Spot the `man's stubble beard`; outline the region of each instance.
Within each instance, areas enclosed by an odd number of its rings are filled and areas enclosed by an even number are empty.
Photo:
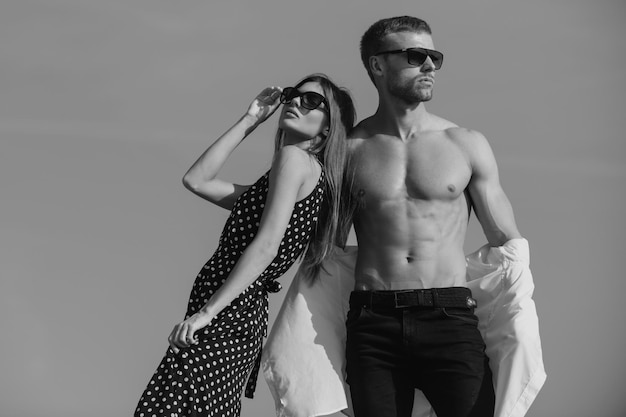
[[[391,95],[406,103],[408,105],[416,105],[422,102],[430,101],[432,99],[433,91],[433,86],[426,88],[408,83],[403,84],[397,83],[389,83],[388,87]]]

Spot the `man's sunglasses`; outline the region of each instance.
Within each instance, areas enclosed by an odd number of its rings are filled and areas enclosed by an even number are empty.
[[[324,96],[315,92],[309,91],[305,92],[301,92],[293,87],[285,87],[282,92],[280,98],[280,103],[289,103],[297,97],[301,97],[300,104],[304,109],[313,110],[317,108],[324,102],[327,110],[329,106]]]
[[[407,55],[408,64],[417,66],[422,65],[426,61],[427,57],[430,57],[432,61],[434,66],[437,70],[441,68],[443,61],[443,55],[441,52],[434,50],[422,48],[406,48],[404,49],[385,51],[374,54],[374,56],[377,56],[385,54],[395,54],[406,53]]]

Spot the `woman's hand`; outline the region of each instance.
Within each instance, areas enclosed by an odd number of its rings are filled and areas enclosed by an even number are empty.
[[[213,320],[208,314],[196,313],[175,326],[169,336],[168,339],[170,346],[174,353],[178,353],[180,349],[188,347],[192,345],[198,344],[198,339],[195,332],[207,326]]]
[[[278,87],[268,87],[258,94],[249,107],[246,115],[254,120],[258,124],[262,123],[274,113],[280,104],[280,96],[282,92],[282,88]]]

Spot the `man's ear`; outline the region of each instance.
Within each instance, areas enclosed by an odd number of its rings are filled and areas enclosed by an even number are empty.
[[[322,134],[325,136],[323,137],[328,137],[329,131],[329,127],[327,124],[322,131]]]
[[[381,57],[379,56],[371,56],[369,59],[370,71],[371,71],[373,75],[382,75],[383,71],[381,63]]]

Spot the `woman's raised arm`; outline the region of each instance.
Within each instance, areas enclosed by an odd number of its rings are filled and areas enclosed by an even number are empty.
[[[183,178],[183,183],[186,188],[195,194],[219,206],[231,210],[236,199],[249,187],[221,180],[216,177],[226,160],[238,145],[260,124],[273,114],[280,104],[281,87],[270,87],[264,89],[251,103],[246,113],[229,129],[212,144],[189,169]]]
[[[312,174],[312,166],[310,158],[306,152],[294,146],[285,146],[276,155],[270,173],[270,185],[265,207],[256,236],[247,247],[224,283],[212,296],[202,309],[184,321],[176,325],[169,338],[172,349],[177,352],[180,347],[184,347],[196,342],[195,332],[209,324],[213,318],[256,280],[270,264],[278,253],[279,247],[287,228],[302,185]]]

